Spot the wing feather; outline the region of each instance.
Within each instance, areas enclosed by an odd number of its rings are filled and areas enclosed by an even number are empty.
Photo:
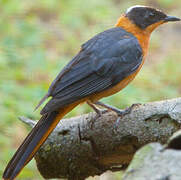
[[[127,32],[120,28],[113,28],[111,29],[99,34],[90,40],[82,46],[82,49],[79,53],[64,69],[68,69],[64,73],[60,73],[61,77],[55,79],[57,79],[50,88],[49,93],[52,97],[52,98],[45,106],[40,113],[43,114],[56,110],[75,101],[79,100],[95,93],[100,92],[112,87],[119,82],[132,73],[138,68],[142,61],[142,50],[139,44],[137,39],[131,34]]]

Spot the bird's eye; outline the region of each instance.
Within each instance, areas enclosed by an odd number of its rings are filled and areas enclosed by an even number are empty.
[[[149,18],[154,18],[155,16],[155,14],[151,12],[149,14]]]

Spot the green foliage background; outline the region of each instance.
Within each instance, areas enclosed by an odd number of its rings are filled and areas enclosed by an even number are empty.
[[[41,0],[37,1],[33,0],[0,0],[0,176],[7,163],[29,130],[18,120],[18,116],[22,115],[35,119],[39,119],[39,112],[33,112],[34,107],[46,92],[51,82],[66,63],[79,51],[80,45],[97,33],[109,28],[115,24],[119,16],[130,6],[138,4],[149,5],[162,9],[172,15],[176,15],[181,17],[181,0],[150,0],[146,1],[138,0],[88,0]],[[123,108],[137,102],[141,103],[158,100],[177,97],[181,96],[181,50],[181,24],[177,23],[174,24],[164,25],[157,30],[152,36],[149,55],[145,64],[142,70],[134,81],[126,88],[121,92],[111,97],[104,99],[103,101],[118,107]],[[41,179],[33,160],[23,171],[18,179]],[[82,105],[71,112],[68,116],[74,116],[91,111],[87,105]],[[119,173],[112,178],[119,179]]]

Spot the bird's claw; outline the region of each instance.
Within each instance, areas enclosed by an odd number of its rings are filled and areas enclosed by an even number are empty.
[[[118,108],[117,115],[120,116],[124,116],[128,114],[130,114],[133,109],[134,108],[142,104],[138,103],[134,103],[136,104],[133,104],[129,107],[124,110],[119,110]]]

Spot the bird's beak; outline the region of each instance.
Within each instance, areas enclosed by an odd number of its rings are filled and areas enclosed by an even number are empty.
[[[167,17],[163,20],[166,22],[173,21],[181,21],[181,19],[174,16],[166,16]]]

